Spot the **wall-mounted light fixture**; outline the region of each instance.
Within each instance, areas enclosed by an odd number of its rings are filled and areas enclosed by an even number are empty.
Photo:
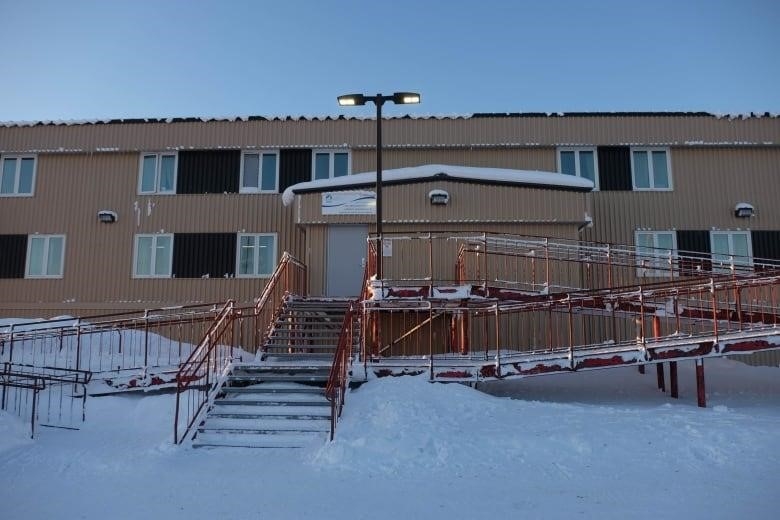
[[[755,215],[755,209],[750,203],[741,202],[735,205],[734,212],[735,217],[740,218],[749,218]]]
[[[109,210],[100,210],[97,215],[99,222],[104,223],[114,223],[118,220],[118,215],[116,212]]]
[[[429,192],[428,196],[431,204],[434,205],[447,205],[449,201],[449,196],[448,192],[440,189],[434,189]]]

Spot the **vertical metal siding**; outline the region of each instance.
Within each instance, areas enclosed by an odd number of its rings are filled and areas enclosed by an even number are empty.
[[[198,150],[196,151],[181,151],[178,155],[176,190],[178,194],[204,194],[235,193],[239,192],[241,150]]]
[[[295,184],[312,180],[312,151],[309,149],[288,149],[280,151],[279,178],[279,192],[282,193],[290,186]]]
[[[205,277],[218,278],[235,276],[237,235],[233,233],[174,233],[172,268],[172,276],[176,278],[201,278]]]
[[[25,273],[25,267],[27,244],[27,235],[0,235],[0,278],[23,278]]]

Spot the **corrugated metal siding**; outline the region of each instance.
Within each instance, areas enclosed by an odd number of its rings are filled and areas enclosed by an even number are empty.
[[[767,117],[742,119],[717,118],[708,116],[672,117],[665,116],[628,115],[619,117],[602,116],[534,117],[499,117],[423,119],[391,119],[382,121],[384,146],[423,145],[435,147],[505,145],[522,146],[551,146],[567,144],[601,145],[666,144],[698,146],[702,144],[780,143],[780,119]],[[28,127],[0,127],[0,152],[35,151],[144,151],[174,149],[204,149],[225,148],[342,146],[357,147],[375,145],[376,121],[369,119],[345,119],[341,120],[308,120],[228,121],[128,124],[45,125]]]
[[[451,181],[433,181],[387,186],[383,187],[384,221],[390,223],[406,223],[417,224],[459,222],[463,223],[560,222],[583,222],[587,210],[589,193],[538,188],[488,185]],[[321,208],[322,193],[301,194],[299,219],[300,223],[375,223],[375,215],[333,215],[323,216]],[[443,189],[450,194],[450,202],[447,206],[432,205],[427,194],[434,189]]]
[[[597,149],[599,177],[599,186],[602,191],[628,191],[632,190],[632,183],[630,157],[630,151],[629,147],[611,147],[599,146]]]
[[[237,235],[233,233],[174,233],[172,268],[172,274],[174,278],[230,277],[235,276]]]
[[[176,185],[177,194],[204,194],[235,193],[239,192],[241,150],[198,150],[196,151],[181,151],[178,155],[178,169]]]
[[[556,171],[557,166],[554,147],[533,147],[527,148],[427,149],[384,149],[382,157],[383,169],[389,169],[416,166],[424,164],[443,164],[467,166],[533,170],[546,171]],[[352,172],[356,173],[372,171],[376,170],[376,149],[368,149],[352,150]]]
[[[618,243],[633,244],[635,229],[663,230],[684,229],[692,230],[727,229],[777,230],[780,225],[780,184],[778,180],[780,149],[711,147],[713,148],[671,148],[673,191],[637,192],[617,192],[601,191],[592,193],[593,227],[586,231],[586,239]],[[739,202],[748,202],[755,206],[757,215],[748,219],[734,217],[734,206]]]
[[[27,244],[27,235],[12,235],[0,235],[0,278],[23,278],[25,273],[25,268]]]
[[[29,303],[41,308],[73,309],[122,308],[125,304],[134,308],[202,301],[223,301],[231,297],[240,302],[249,302],[260,294],[266,282],[264,278],[159,279],[149,280],[131,278],[134,237],[140,233],[277,233],[277,257],[286,250],[299,257],[303,255],[304,239],[302,231],[295,226],[293,208],[283,206],[280,194],[243,194],[140,196],[136,194],[139,158],[137,153],[122,154],[41,154],[38,159],[35,197],[3,198],[0,202],[0,234],[66,234],[64,278],[52,280],[0,280],[0,309],[22,309]],[[97,212],[103,209],[116,211],[119,216],[117,223],[103,224],[97,221]]]
[[[312,149],[289,149],[280,151],[279,178],[279,192],[282,193],[288,187],[295,184],[312,180]]]

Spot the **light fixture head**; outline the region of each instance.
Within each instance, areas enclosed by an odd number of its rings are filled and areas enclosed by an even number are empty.
[[[109,210],[100,210],[97,215],[99,222],[104,223],[114,223],[118,220],[118,215],[116,212]]]
[[[338,96],[337,100],[340,106],[358,106],[365,105],[365,96],[362,94],[348,94],[346,95]]]
[[[397,92],[393,94],[393,102],[396,104],[416,104],[420,103],[421,99],[420,94],[413,92]]]
[[[749,218],[753,216],[755,212],[755,208],[751,204],[743,202],[741,202],[736,205],[734,209],[734,213],[735,217],[740,218]]]

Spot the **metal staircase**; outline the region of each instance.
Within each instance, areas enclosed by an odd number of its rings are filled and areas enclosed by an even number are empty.
[[[255,363],[233,364],[204,419],[197,427],[193,447],[303,448],[313,442],[324,442],[328,437],[331,425],[331,403],[326,399],[325,391],[349,302],[345,300],[313,299],[287,296],[271,325],[266,342]]]

